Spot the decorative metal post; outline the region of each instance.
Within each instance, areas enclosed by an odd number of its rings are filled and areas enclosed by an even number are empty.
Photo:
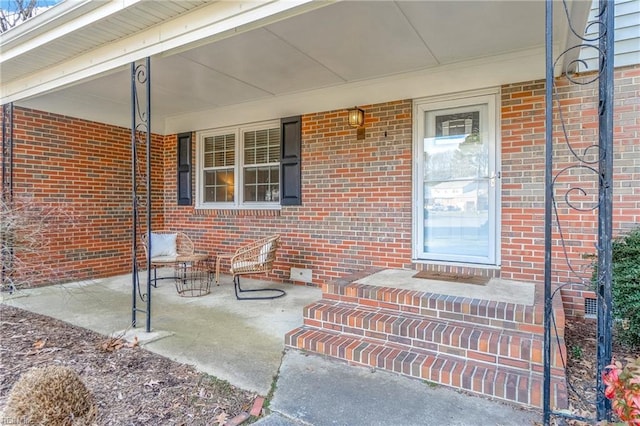
[[[2,105],[3,116],[2,121],[2,200],[5,202],[10,202],[13,196],[13,134],[14,126],[13,103],[10,103]]]
[[[552,240],[553,164],[553,86],[554,70],[553,47],[553,0],[546,0],[545,7],[546,81],[545,90],[545,234],[545,253],[544,290],[545,299],[544,312],[544,367],[543,378],[544,382],[543,397],[543,420],[545,426],[549,426],[551,417],[551,322],[553,318],[552,305],[553,296],[551,288]]]
[[[13,200],[13,132],[14,128],[13,103],[10,103],[2,105],[2,199],[2,209],[10,208]],[[7,283],[7,275],[13,263],[13,245],[10,241],[6,241],[9,237],[6,233],[2,233],[3,240],[0,243],[1,258],[2,264],[0,279],[0,287],[4,288]],[[13,285],[9,285],[9,289],[13,290]]]
[[[614,70],[613,66],[614,50],[614,2],[610,0],[599,0],[599,9],[595,21],[589,23],[587,28],[595,25],[598,29],[598,37],[589,39],[582,33],[577,33],[570,21],[566,1],[562,2],[569,27],[580,41],[578,45],[569,47],[555,59],[553,55],[553,0],[546,0],[545,32],[546,54],[546,99],[545,120],[546,124],[545,189],[545,284],[544,393],[543,397],[544,425],[550,425],[552,416],[592,422],[611,419],[611,403],[604,395],[604,386],[602,374],[611,361],[612,351],[612,255],[613,111]],[[596,387],[596,418],[584,418],[565,411],[554,411],[551,406],[551,367],[552,329],[555,325],[552,308],[553,297],[560,297],[560,288],[570,285],[581,285],[591,290],[591,279],[580,275],[572,265],[565,251],[566,265],[577,282],[569,280],[553,290],[551,285],[553,278],[552,252],[556,246],[552,244],[554,226],[557,230],[561,247],[565,244],[562,224],[558,216],[558,201],[563,201],[569,210],[585,212],[597,210],[598,219],[596,292],[597,296],[597,368],[593,382]],[[598,81],[598,113],[599,119],[598,142],[581,151],[573,147],[568,133],[554,79],[554,70],[566,53],[587,48],[597,50],[599,68],[593,73],[584,73],[582,77],[574,77],[572,67],[578,65],[588,68],[586,62],[580,59],[574,59],[565,71],[565,78],[573,85],[588,85]],[[571,200],[571,195],[587,197],[588,191],[582,186],[583,182],[571,184],[564,194],[564,200],[559,197],[561,177],[570,176],[572,171],[592,176],[598,187],[597,201],[591,206]],[[574,163],[567,165],[566,159],[558,172],[554,171],[553,153],[554,149],[553,132],[554,104],[558,104],[556,117],[563,132],[556,149],[564,142]],[[597,153],[596,160],[592,159],[591,153]],[[560,355],[566,368],[564,355]],[[572,385],[568,382],[568,387],[574,392]]]
[[[600,27],[599,49],[602,55],[599,83],[599,105],[598,109],[599,123],[599,177],[598,250],[597,311],[597,363],[598,367],[597,384],[597,421],[610,420],[611,414],[611,401],[604,397],[605,386],[603,382],[602,373],[611,362],[612,350],[612,219],[613,149],[613,85],[614,33],[614,3],[610,0],[599,0],[599,16],[604,25]]]
[[[146,57],[145,63],[137,65],[134,61],[131,65],[131,85],[132,117],[131,131],[132,167],[132,219],[133,223],[132,230],[132,327],[137,325],[136,313],[142,312],[146,313],[146,331],[151,332],[151,273],[150,256],[145,256],[139,237],[143,232],[147,232],[147,250],[151,250],[151,174],[151,131],[150,120],[151,116],[150,81],[150,58]],[[146,285],[144,291],[141,287],[139,273],[139,260],[142,257],[146,258]],[[146,302],[146,306],[143,310],[137,306],[138,296],[142,302]],[[143,227],[142,221],[144,217],[145,222]]]

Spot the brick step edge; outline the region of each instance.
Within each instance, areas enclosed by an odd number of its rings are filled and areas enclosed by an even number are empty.
[[[528,305],[469,298],[460,296],[445,295],[399,288],[375,286],[350,282],[336,281],[323,284],[323,298],[333,300],[359,304],[376,308],[383,308],[444,319],[462,320],[500,328],[516,328],[520,330],[540,334],[544,334],[544,297],[543,290],[538,285],[535,290],[534,305]],[[553,305],[555,320],[559,330],[563,333],[565,317],[560,298],[554,298]]]
[[[462,321],[446,320],[396,311],[384,308],[375,308],[348,303],[322,299],[305,307],[303,313],[304,325],[371,339],[414,347],[488,362],[509,365],[516,368],[531,369],[534,365],[543,366],[543,336],[536,334],[507,329],[499,329]],[[563,337],[558,340],[552,338],[552,366],[561,368],[566,357],[566,350]]]
[[[414,378],[429,381],[457,389],[526,406],[542,408],[543,384],[543,376],[541,372],[519,370],[497,365],[462,359],[415,348],[408,349],[400,346],[386,345],[351,336],[342,335],[326,330],[319,330],[303,326],[287,333],[285,337],[285,346],[327,356],[356,365],[377,368]],[[552,376],[551,405],[554,409],[563,409],[568,407],[566,382],[563,376]]]

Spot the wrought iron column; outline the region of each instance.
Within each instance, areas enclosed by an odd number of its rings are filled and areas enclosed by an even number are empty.
[[[14,126],[13,103],[2,105],[3,116],[2,121],[2,172],[2,200],[5,202],[11,202],[13,195],[13,134]]]
[[[141,312],[146,314],[146,331],[151,332],[151,272],[150,257],[145,255],[140,239],[143,232],[147,232],[147,250],[151,251],[151,173],[151,129],[150,122],[151,116],[150,81],[150,59],[148,56],[143,63],[137,65],[134,61],[131,65],[131,109],[132,113],[131,136],[132,164],[132,288],[132,327],[137,325],[136,313]],[[142,287],[140,281],[139,259],[146,258],[146,284]],[[138,298],[147,305],[143,308],[137,307]]]
[[[605,398],[602,374],[611,361],[612,351],[612,250],[613,114],[614,2],[610,0],[599,0],[599,9],[595,21],[588,24],[587,29],[597,25],[598,36],[590,39],[582,33],[578,33],[571,23],[566,1],[562,2],[569,28],[580,41],[576,46],[570,46],[555,59],[553,55],[553,0],[546,0],[545,20],[546,66],[545,150],[545,284],[544,393],[543,398],[544,424],[549,426],[552,416],[592,422],[611,419],[611,402]],[[558,207],[560,186],[556,187],[560,177],[569,175],[574,171],[587,173],[597,180],[597,199],[591,207],[571,201],[571,195],[587,196],[587,192],[581,185],[571,186],[564,194],[564,202],[569,209],[584,212],[597,210],[598,223],[597,240],[597,273],[595,280],[597,299],[597,369],[593,380],[596,386],[596,418],[584,418],[565,411],[554,411],[551,406],[551,372],[552,326],[558,340],[552,305],[554,296],[560,297],[560,288],[569,285],[581,284],[587,289],[591,289],[591,279],[580,275],[572,265],[565,250],[566,265],[577,282],[564,282],[556,290],[552,289],[553,274],[552,255],[555,246],[552,242],[554,226],[557,230],[560,244],[565,251],[563,230],[558,214]],[[588,68],[586,62],[575,58],[564,71],[564,77],[573,85],[587,85],[598,81],[598,142],[580,152],[572,146],[566,127],[559,96],[556,92],[554,70],[565,54],[577,51],[576,55],[584,48],[597,50],[598,68],[595,72],[576,78],[571,67],[578,65]],[[566,165],[554,172],[553,144],[554,104],[558,107],[556,117],[561,127],[562,135],[559,141],[565,143],[575,164]],[[570,382],[567,386],[575,392]],[[596,159],[592,159],[593,153],[597,154]],[[566,364],[563,355],[562,362]]]
[[[549,426],[551,417],[551,324],[553,317],[552,305],[553,299],[551,284],[552,275],[551,271],[552,259],[552,235],[553,169],[553,89],[554,69],[553,46],[553,0],[547,0],[545,4],[545,43],[546,49],[545,66],[546,72],[545,83],[545,233],[545,242],[544,247],[545,251],[544,292],[545,297],[544,312],[544,367],[543,378],[544,382],[543,397],[543,421],[545,426]]]
[[[598,246],[598,276],[596,292],[597,296],[597,363],[598,367],[597,384],[597,420],[609,420],[611,416],[611,401],[604,397],[605,386],[603,382],[602,373],[611,362],[612,348],[612,230],[613,136],[613,100],[614,80],[613,76],[614,42],[614,2],[610,0],[599,0],[599,13],[600,21],[604,23],[600,28],[599,48],[602,55],[600,68],[598,113],[599,119],[599,175]]]
[[[14,122],[13,103],[10,103],[2,105],[2,197],[2,209],[11,207],[13,199],[13,138]],[[0,241],[1,258],[2,264],[0,280],[0,286],[4,287],[7,281],[7,274],[10,269],[13,262],[13,244],[5,240],[9,236],[2,232],[3,241]]]

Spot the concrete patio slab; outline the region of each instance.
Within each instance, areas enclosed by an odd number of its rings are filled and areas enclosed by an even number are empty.
[[[142,346],[149,350],[180,362],[193,365],[198,369],[245,389],[264,395],[268,394],[281,362],[285,333],[302,324],[302,307],[321,298],[321,289],[280,283],[276,286],[287,291],[287,296],[278,299],[259,301],[237,301],[229,277],[223,275],[220,286],[212,286],[211,293],[202,297],[186,298],[178,296],[172,280],[161,280],[157,288],[152,288],[151,333],[145,333],[145,313],[137,313],[137,328],[131,328],[132,284],[131,274],[117,277],[22,290],[11,296],[3,295],[3,303],[52,317],[110,336],[124,336],[131,341],[136,335]],[[243,287],[271,287],[274,283],[243,279]],[[138,306],[145,307],[144,303],[138,299]]]
[[[303,306],[321,299],[321,290],[316,288],[249,280],[243,280],[243,286],[277,286],[288,291],[284,298],[264,301],[236,301],[230,277],[222,276],[221,286],[213,286],[210,294],[194,298],[181,298],[170,280],[162,280],[157,288],[152,288],[152,332],[144,332],[145,315],[138,314],[138,328],[129,328],[131,320],[131,275],[125,275],[113,278],[23,290],[11,296],[3,295],[3,303],[46,315],[111,336],[138,337],[141,345],[149,350],[180,362],[193,365],[198,369],[242,388],[267,396],[273,385],[275,390],[269,408],[271,414],[259,420],[256,424],[274,426],[311,425],[398,425],[534,425],[541,418],[539,412],[522,410],[512,406],[382,371],[359,367],[295,350],[284,350],[284,334],[301,325]],[[395,270],[373,277],[370,281],[403,287],[407,286],[407,272]]]

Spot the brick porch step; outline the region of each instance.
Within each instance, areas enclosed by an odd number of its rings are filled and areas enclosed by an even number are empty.
[[[536,288],[535,303],[531,305],[476,299],[397,288],[360,284],[346,279],[324,284],[322,300],[308,305],[304,310],[304,325],[288,333],[285,338],[286,346],[329,356],[355,364],[378,368],[464,390],[530,406],[542,407],[543,370],[544,302],[540,289]],[[567,354],[564,342],[564,311],[560,300],[554,300],[554,311],[558,341],[553,339],[551,376],[552,384],[552,406],[557,409],[565,408],[567,404],[565,373],[560,354]]]
[[[543,337],[539,334],[499,328],[454,320],[444,320],[440,318],[354,304],[324,299],[304,307],[304,325],[377,340],[381,343],[396,343],[460,357],[522,369],[542,372],[543,360]],[[560,369],[554,374],[563,374],[562,359],[556,344],[552,355],[552,366]]]
[[[288,333],[285,337],[285,346],[325,355],[357,365],[378,368],[415,378],[430,381],[474,393],[529,406],[542,407],[543,377],[539,372],[510,368],[505,366],[457,357],[425,349],[388,342],[383,343],[364,337],[349,335],[329,330],[303,326]],[[552,382],[552,404],[559,408],[566,407],[566,389],[564,380],[553,377]]]
[[[536,291],[534,305],[527,305],[462,297],[389,287],[384,287],[353,283],[334,282],[325,284],[322,298],[326,299],[357,304],[377,308],[382,308],[448,320],[454,320],[477,324],[504,329],[511,329],[544,335],[544,297],[540,291]],[[563,337],[564,327],[564,312],[560,309],[556,309],[556,322],[559,333]]]

